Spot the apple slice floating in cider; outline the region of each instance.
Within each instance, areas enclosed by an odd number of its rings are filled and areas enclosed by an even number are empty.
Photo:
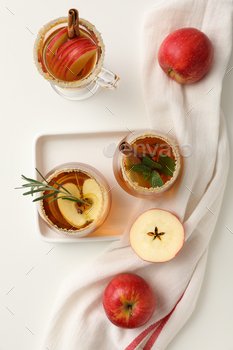
[[[89,200],[92,204],[92,207],[88,208],[87,207],[86,213],[87,217],[91,220],[95,220],[97,217],[101,209],[102,205],[102,194],[99,186],[95,180],[93,179],[88,179],[84,181],[82,192],[83,190],[83,196]]]
[[[64,56],[64,60],[62,56],[61,58],[61,64],[58,65],[58,69],[56,70],[54,70],[54,73],[60,78],[58,79],[66,80],[65,77],[66,69],[67,71],[70,64],[70,63],[77,55],[81,59],[83,54],[91,49],[97,49],[95,48],[97,47],[92,44],[89,45],[91,46],[86,46],[89,44],[85,43],[83,43],[75,47],[74,47],[72,51],[71,51],[65,56],[65,53],[63,56]],[[77,74],[75,75],[73,71],[72,72],[72,79],[73,81],[75,77],[79,72],[75,73]],[[79,71],[84,67],[82,65],[82,67]]]
[[[67,28],[65,28],[62,30],[57,34],[55,36],[50,43],[47,48],[46,55],[47,64],[50,65],[50,63],[54,55],[61,45],[65,43],[68,39],[68,33]]]
[[[65,220],[71,225],[77,228],[80,228],[93,221],[97,218],[102,207],[102,195],[100,187],[94,179],[88,179],[84,181],[82,189],[82,193],[84,198],[86,202],[90,202],[92,205],[84,205],[78,206],[77,202],[65,199],[59,198],[65,195],[63,193],[59,193],[57,202],[60,211]],[[74,196],[81,199],[81,194],[79,188],[75,184],[71,183],[67,183],[62,186],[66,189]]]
[[[78,74],[83,68],[91,58],[96,52],[97,51],[97,47],[94,45],[88,47],[82,51],[78,52],[75,56],[69,63],[66,67],[64,77],[66,81],[70,81],[75,80]]]
[[[65,220],[70,224],[75,227],[79,228],[85,225],[87,220],[86,219],[86,215],[83,213],[78,213],[78,211],[77,202],[72,201],[64,199],[58,199],[57,201],[59,209]],[[80,192],[78,188],[75,184],[71,183],[66,183],[63,187],[67,189],[71,194],[79,198],[81,197]],[[64,194],[60,193],[59,192],[58,197],[58,198],[64,196]]]
[[[185,234],[183,225],[175,215],[167,211],[159,209],[150,209],[139,216],[130,229],[130,244],[135,253],[143,260],[151,262],[164,262],[173,259],[181,249],[184,243]]]
[[[48,66],[55,76],[62,80],[71,81],[75,80],[80,72],[91,58],[96,52],[98,48],[94,42],[89,38],[84,36],[80,36],[70,40],[68,40],[68,35],[67,28],[65,28],[58,33],[57,33],[50,43],[47,48],[46,55],[46,59]]]
[[[97,196],[91,193],[89,193],[85,195],[85,198],[89,200],[88,201],[92,203],[91,207],[86,210],[85,213],[87,217],[91,221],[95,220],[97,218],[101,204],[98,199]]]
[[[61,45],[53,57],[50,63],[50,68],[52,71],[56,71],[58,67],[61,63],[62,61],[68,54],[70,52],[75,48],[76,44],[78,45],[82,43],[82,42],[90,39],[83,37],[79,37],[70,40]]]

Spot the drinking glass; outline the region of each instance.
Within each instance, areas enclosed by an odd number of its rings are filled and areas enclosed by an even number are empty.
[[[50,203],[51,197],[37,201],[37,208],[40,215],[46,224],[48,226],[54,231],[60,234],[77,238],[89,235],[102,225],[107,218],[109,214],[111,206],[111,197],[110,188],[106,179],[97,169],[87,164],[74,162],[75,163],[64,163],[52,169],[45,175],[45,179],[52,185],[54,185],[53,181],[56,181],[59,185],[63,186],[67,183],[72,183],[76,184],[79,180],[79,184],[87,179],[94,179],[97,187],[99,188],[99,193],[101,193],[101,198],[99,198],[101,205],[98,215],[92,222],[87,224],[83,227],[78,228],[71,225],[62,214],[59,208],[58,201],[64,199],[58,199],[51,202]],[[37,194],[41,197],[41,192]]]
[[[179,153],[178,147],[174,142],[165,135],[159,132],[152,130],[142,130],[138,131],[134,131],[121,140],[116,150],[116,152],[113,158],[113,171],[116,179],[121,188],[130,194],[136,197],[152,199],[162,195],[166,192],[171,190],[177,182],[182,170],[182,159]],[[160,187],[150,187],[148,180],[143,181],[143,175],[133,171],[133,167],[134,161],[131,155],[138,156],[133,145],[137,145],[143,152],[143,157],[145,156],[149,157],[151,144],[157,145],[156,144],[160,145],[158,149],[159,154],[163,157],[164,151],[168,156],[172,157],[175,162],[175,169],[172,176],[161,175],[165,184]],[[121,145],[126,142],[129,146],[128,147],[127,155],[123,154],[120,150]]]
[[[118,76],[109,70],[105,69],[103,66],[105,54],[105,46],[102,37],[93,24],[84,19],[80,18],[79,23],[80,32],[85,36],[89,37],[98,47],[95,61],[91,70],[87,75],[78,80],[71,81],[59,80],[50,70],[46,61],[46,48],[58,31],[64,29],[67,25],[68,17],[61,17],[51,21],[45,25],[43,27],[38,33],[34,46],[34,52],[33,50],[35,64],[39,72],[51,85],[54,90],[61,96],[69,100],[82,100],[94,96],[99,92],[101,88],[106,88],[112,90],[114,90],[119,86],[120,80]]]

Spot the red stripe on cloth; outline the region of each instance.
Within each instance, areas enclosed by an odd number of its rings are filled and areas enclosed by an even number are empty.
[[[154,330],[154,331],[145,345],[143,349],[144,350],[150,350],[154,344],[161,332],[164,327],[174,311],[176,307],[181,300],[183,296],[183,294],[170,313],[163,318],[158,321],[150,326],[137,336],[125,349],[126,350],[135,350],[137,346],[141,343],[152,330]]]
[[[161,321],[160,319],[159,321],[158,321],[150,326],[136,337],[125,349],[126,350],[134,350],[145,338],[150,332],[156,328]]]
[[[183,294],[176,304],[170,313],[162,319],[162,321],[152,334],[147,342],[143,348],[143,350],[151,350],[152,347],[158,338],[161,332],[169,319],[174,311],[176,307],[181,300],[183,296]]]
[[[149,339],[145,346],[144,345],[143,350],[151,350],[151,349],[158,337],[164,327],[171,315],[171,312],[170,314],[166,316],[160,324],[152,334]]]

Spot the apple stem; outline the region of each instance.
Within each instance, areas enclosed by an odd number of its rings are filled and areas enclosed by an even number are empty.
[[[132,309],[132,305],[130,305],[132,304],[128,305],[129,317],[131,320],[133,318]]]
[[[169,75],[171,73],[172,69],[170,69],[167,71],[167,75]]]

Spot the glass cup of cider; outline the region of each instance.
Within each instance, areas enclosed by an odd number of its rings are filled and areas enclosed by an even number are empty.
[[[111,195],[109,186],[107,181],[99,171],[91,166],[83,163],[66,163],[53,168],[44,178],[54,189],[54,196],[52,191],[45,191],[37,195],[44,198],[38,201],[38,210],[40,215],[45,222],[52,230],[64,235],[78,238],[89,235],[101,226],[107,218],[109,214],[111,206]],[[55,193],[58,188],[60,193]],[[72,199],[68,194],[73,195]],[[76,197],[80,201],[75,201]]]
[[[51,85],[56,92],[63,97],[70,100],[82,100],[93,96],[103,87],[109,89],[114,90],[118,87],[120,80],[118,76],[112,72],[104,68],[103,65],[105,54],[105,47],[102,37],[93,24],[82,18],[78,18],[78,37],[77,35],[70,39],[69,36],[69,29],[68,24],[70,12],[74,9],[68,11],[68,17],[61,17],[51,21],[45,25],[38,33],[34,46],[34,61],[39,72]]]
[[[127,192],[135,197],[152,199],[162,195],[166,192],[171,190],[177,182],[182,170],[182,160],[177,145],[165,135],[153,130],[141,130],[132,132],[121,141],[118,146],[115,154],[113,158],[113,171],[118,184]]]

